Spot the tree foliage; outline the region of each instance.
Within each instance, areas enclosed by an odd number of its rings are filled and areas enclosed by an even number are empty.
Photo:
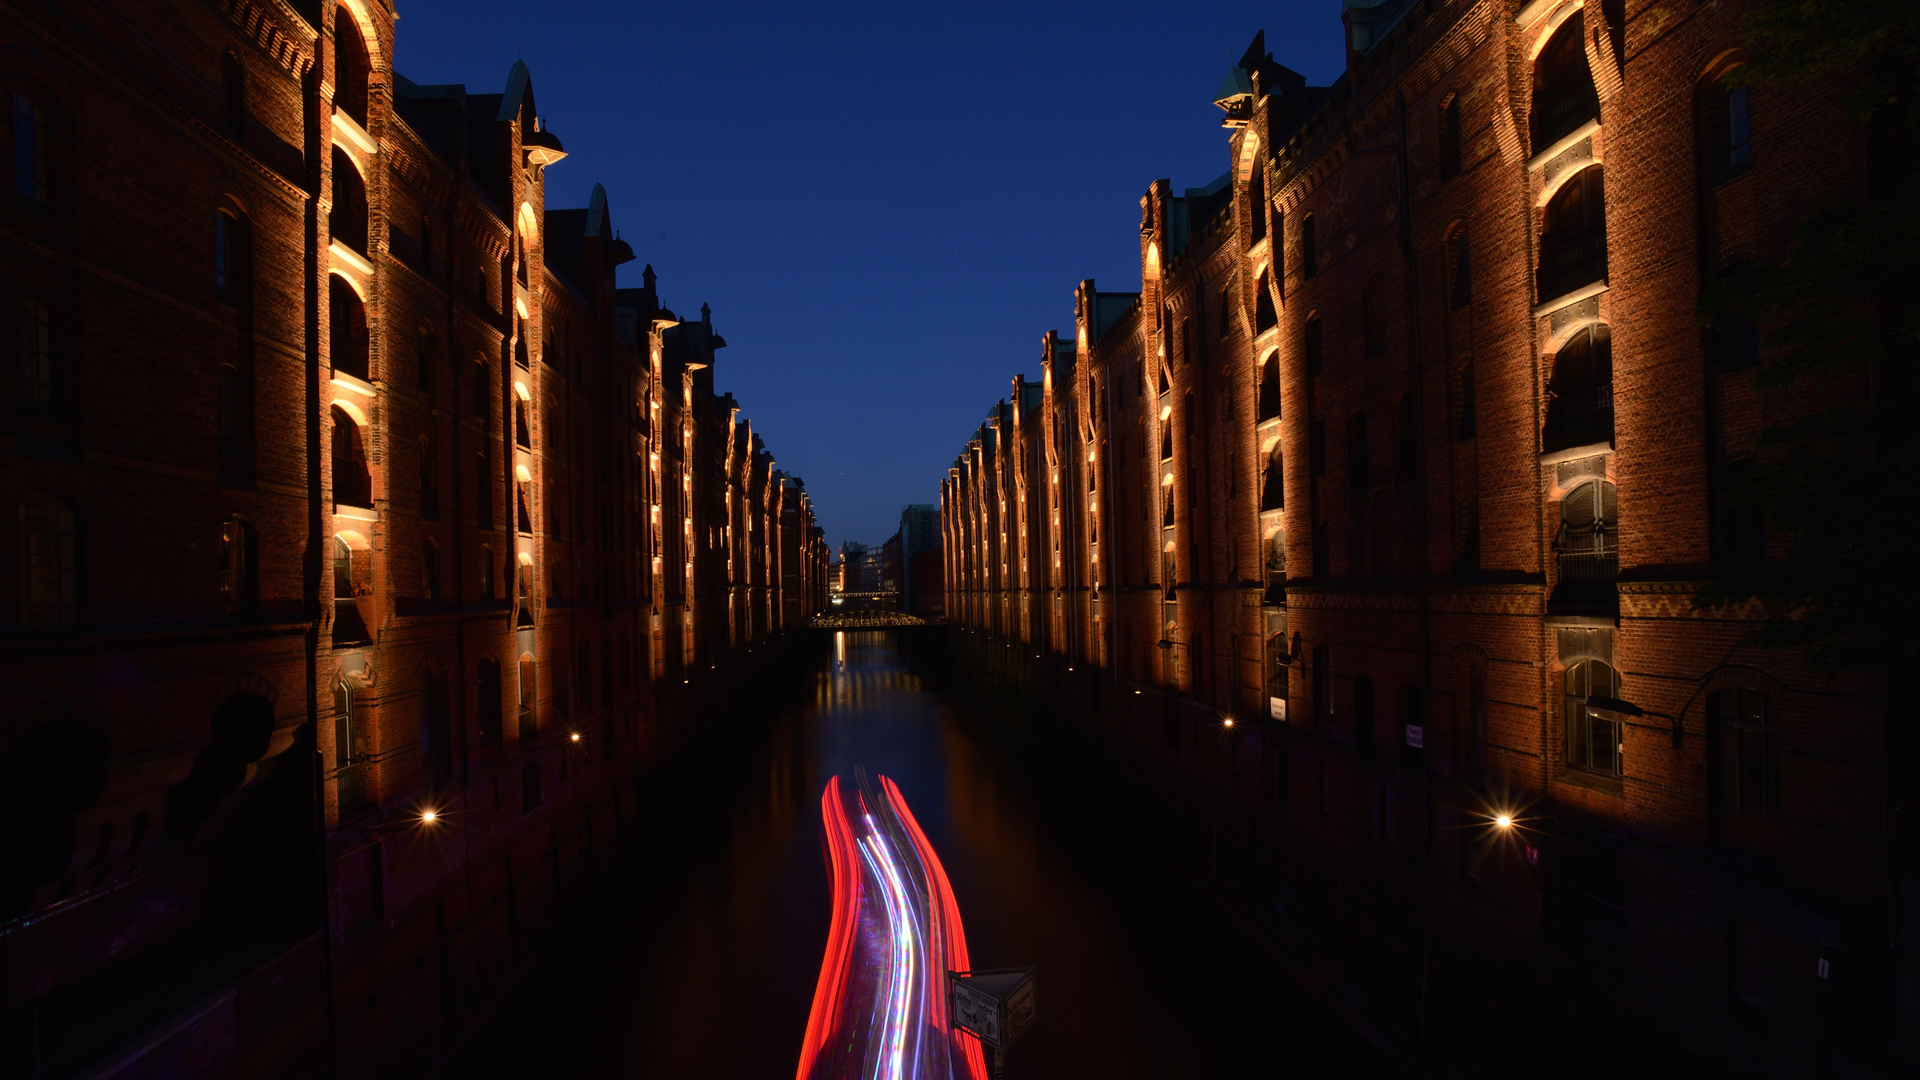
[[[1732,77],[1745,83],[1802,94],[1835,80],[1848,87],[1849,110],[1867,149],[1868,177],[1856,201],[1818,211],[1802,222],[1786,260],[1740,272],[1704,292],[1699,310],[1706,321],[1734,311],[1762,327],[1768,360],[1755,382],[1795,417],[1771,425],[1758,439],[1759,462],[1745,483],[1726,494],[1731,504],[1761,507],[1772,530],[1792,536],[1790,551],[1766,563],[1729,570],[1698,591],[1694,604],[1705,609],[1758,600],[1763,618],[1752,639],[1767,647],[1805,649],[1811,661],[1830,671],[1914,669],[1920,660],[1908,607],[1920,585],[1920,503],[1913,486],[1920,473],[1920,416],[1915,413],[1920,335],[1920,307],[1911,295],[1920,278],[1920,187],[1907,152],[1920,128],[1920,4],[1910,0],[1762,0],[1742,28],[1753,59]]]

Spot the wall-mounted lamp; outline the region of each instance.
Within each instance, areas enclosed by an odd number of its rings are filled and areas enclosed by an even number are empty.
[[[1668,720],[1671,725],[1671,746],[1678,749],[1684,745],[1684,733],[1679,717],[1646,709],[1625,700],[1592,693],[1586,700],[1585,706],[1589,715],[1606,712],[1637,718],[1647,716],[1652,716]]]

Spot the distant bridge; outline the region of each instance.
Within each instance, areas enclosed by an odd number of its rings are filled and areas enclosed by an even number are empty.
[[[870,609],[834,612],[820,615],[805,624],[811,628],[837,630],[868,630],[925,626],[932,625],[929,621],[909,613],[893,610]]]

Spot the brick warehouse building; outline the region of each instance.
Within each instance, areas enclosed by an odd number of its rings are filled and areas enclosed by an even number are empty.
[[[1816,673],[1797,656],[1745,645],[1758,610],[1693,611],[1692,591],[1721,568],[1784,553],[1791,539],[1721,502],[1765,425],[1819,403],[1753,386],[1762,359],[1751,327],[1696,319],[1701,283],[1740,263],[1780,260],[1804,213],[1860,197],[1869,161],[1840,94],[1728,89],[1722,78],[1743,62],[1736,2],[1346,2],[1349,70],[1329,88],[1309,87],[1255,42],[1221,87],[1229,169],[1201,189],[1154,182],[1140,202],[1140,292],[1076,289],[1073,333],[1043,338],[1038,380],[1018,375],[951,467],[941,489],[949,613],[976,672],[1035,705],[1034,728],[1103,763],[1096,785],[1325,997],[1409,1066],[1452,1075],[1613,1073],[1906,1075],[1920,1057],[1920,858],[1897,808],[1889,703],[1878,680]],[[1589,710],[1596,693],[1641,710]]]
[[[632,259],[600,187],[584,209],[548,209],[543,179],[566,152],[540,119],[528,70],[516,63],[498,94],[413,84],[391,69],[396,15],[380,0],[172,0],[148,10],[14,3],[0,10],[0,73],[9,97],[14,190],[0,221],[7,331],[18,345],[17,378],[0,381],[0,483],[20,522],[0,540],[0,592],[12,606],[0,643],[9,703],[0,713],[0,795],[10,846],[0,872],[0,1076],[303,1074],[336,1051],[343,1076],[416,1074],[446,1057],[492,1013],[566,905],[645,823],[660,765],[698,736],[721,675],[738,680],[746,650],[825,605],[827,549],[801,481],[782,472],[713,378],[718,334],[661,306],[650,267],[640,289],[616,289],[613,268]]]

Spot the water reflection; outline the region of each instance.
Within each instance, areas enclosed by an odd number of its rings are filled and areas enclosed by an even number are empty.
[[[613,1075],[765,1078],[794,1075],[833,918],[819,798],[832,776],[853,777],[855,766],[893,778],[946,869],[976,967],[1040,966],[1040,1018],[1008,1055],[1012,1075],[1027,1077],[1236,1077],[1320,1074],[1332,1067],[1349,1076],[1388,1075],[1380,1059],[1202,902],[1057,788],[1055,774],[963,705],[931,687],[891,632],[841,632],[821,655],[807,709],[775,722],[763,744],[713,779],[700,803],[681,809],[670,843],[609,891],[610,901],[581,915],[455,1075]]]

